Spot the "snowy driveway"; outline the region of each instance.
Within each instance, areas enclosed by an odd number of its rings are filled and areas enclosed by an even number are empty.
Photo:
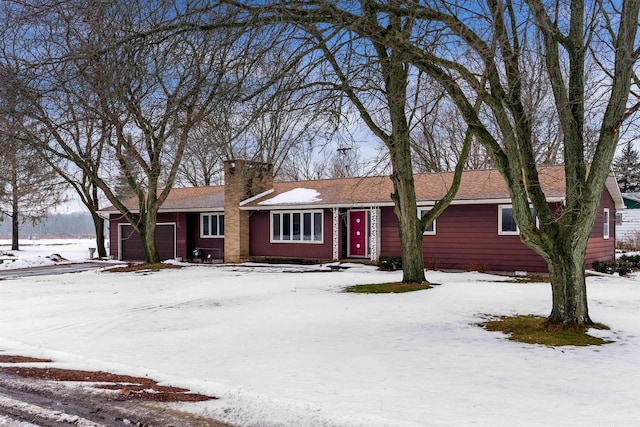
[[[0,281],[0,351],[54,359],[58,366],[153,377],[169,384],[220,397],[220,401],[180,404],[181,408],[209,415],[230,423],[251,426],[494,426],[498,425],[545,426],[637,425],[640,418],[640,282],[633,279],[589,277],[590,310],[594,320],[609,324],[614,345],[586,348],[550,348],[509,342],[501,334],[487,332],[477,326],[488,314],[549,314],[551,297],[548,283],[521,284],[500,282],[505,279],[477,273],[427,273],[428,280],[442,285],[429,290],[398,295],[364,295],[340,293],[345,285],[399,280],[400,274],[361,266],[338,272],[290,273],[276,267],[197,267],[146,274],[90,271],[76,274]]]
[[[60,264],[52,265],[38,266],[15,269],[10,269],[0,270],[0,280],[7,279],[11,279],[25,277],[30,277],[50,275],[56,275],[70,273],[74,273],[101,268],[109,266],[103,262],[84,262],[82,263]]]

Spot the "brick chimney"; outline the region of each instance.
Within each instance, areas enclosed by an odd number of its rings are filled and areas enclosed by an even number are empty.
[[[225,190],[225,216],[224,261],[228,263],[245,262],[249,256],[249,211],[240,211],[239,206],[241,201],[273,188],[273,165],[268,163],[239,160],[229,160],[224,162]]]

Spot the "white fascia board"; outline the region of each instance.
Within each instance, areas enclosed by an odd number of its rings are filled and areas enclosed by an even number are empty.
[[[605,186],[610,194],[614,201],[616,210],[622,210],[626,208],[617,180],[614,174],[610,173],[605,182]]]
[[[473,205],[482,204],[512,204],[512,200],[509,198],[497,198],[495,199],[479,199],[459,200],[455,200],[450,203],[452,205],[456,205],[475,204]],[[554,197],[547,197],[546,199],[547,203],[564,203],[565,197],[556,196]],[[420,205],[420,203],[417,204]]]
[[[343,203],[331,204],[296,204],[274,205],[268,205],[248,206],[240,207],[240,210],[262,211],[265,210],[296,210],[319,209],[344,208],[350,209],[351,208],[368,208],[382,206],[393,206],[393,202],[386,202],[382,203],[378,202],[373,202],[371,203],[355,203],[347,204]]]
[[[239,207],[245,206],[245,205],[261,198],[265,196],[274,192],[274,189],[272,188],[256,195],[251,197],[244,200],[239,203]]]
[[[190,213],[213,212],[224,212],[224,207],[209,208],[211,207],[194,207],[196,208],[173,209],[159,209],[158,213],[171,213],[175,212],[180,213]]]
[[[224,207],[218,207],[214,208],[206,207],[196,207],[192,208],[172,209],[166,209],[160,208],[157,213],[191,213],[214,212],[224,212]],[[109,215],[114,214],[121,215],[122,213],[118,210],[110,210],[106,211],[101,209],[98,214],[107,220]],[[139,209],[132,209],[128,212],[135,214],[139,213]]]

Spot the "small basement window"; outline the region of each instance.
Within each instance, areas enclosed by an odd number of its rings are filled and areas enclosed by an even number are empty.
[[[203,213],[201,216],[200,226],[201,224],[200,233],[200,237],[205,238],[224,238],[224,213]]]

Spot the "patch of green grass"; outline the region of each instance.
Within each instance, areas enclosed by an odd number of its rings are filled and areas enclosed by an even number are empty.
[[[372,284],[356,285],[345,288],[344,292],[357,293],[402,293],[428,289],[432,286],[427,282],[418,283],[414,282],[410,282],[406,283],[402,282],[390,282],[388,283]]]
[[[130,264],[126,266],[118,267],[111,268],[105,271],[117,273],[122,272],[140,272],[157,271],[165,269],[178,269],[183,267],[171,264],[159,263],[142,263],[140,264]]]
[[[540,344],[550,346],[579,346],[600,345],[613,342],[588,335],[587,330],[591,328],[600,329],[610,329],[605,325],[597,323],[589,326],[578,326],[565,328],[561,325],[547,325],[546,318],[538,316],[528,315],[521,315],[519,316],[504,316],[498,319],[489,321],[481,325],[489,331],[497,331],[512,335],[508,339],[515,341],[532,344]]]
[[[521,276],[517,276],[510,280],[509,280],[505,282],[514,283],[536,283],[545,282],[549,282],[549,278],[541,275],[531,274],[532,275]]]

